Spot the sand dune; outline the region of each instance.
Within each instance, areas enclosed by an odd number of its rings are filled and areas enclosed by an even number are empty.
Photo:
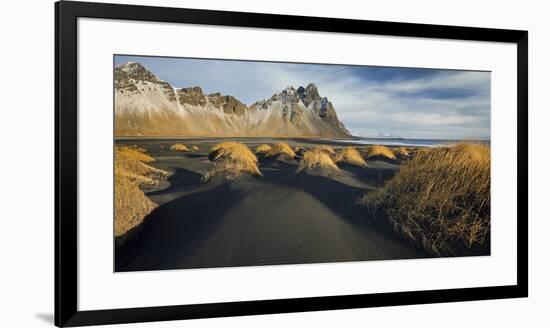
[[[376,218],[366,220],[361,209],[353,205],[354,200],[370,190],[375,190],[382,182],[395,174],[398,166],[390,162],[371,161],[368,168],[340,162],[338,171],[320,168],[299,171],[299,159],[268,157],[260,159],[258,166],[262,173],[262,177],[246,176],[231,181],[218,176],[205,183],[201,181],[202,175],[213,167],[207,152],[216,141],[193,141],[202,151],[191,153],[170,152],[166,146],[174,142],[152,140],[141,143],[155,158],[154,166],[173,172],[165,189],[146,194],[150,199],[159,205],[145,222],[139,237],[116,250],[116,271],[285,264],[430,257],[424,250],[411,245]],[[252,149],[263,143],[275,144],[270,140],[248,140],[248,146]],[[300,142],[289,142],[292,147],[312,148],[313,145]]]

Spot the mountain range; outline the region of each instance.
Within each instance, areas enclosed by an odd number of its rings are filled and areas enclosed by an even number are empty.
[[[321,97],[315,84],[311,83],[305,87],[289,87],[267,99],[260,100],[248,106],[232,96],[219,93],[204,94],[200,87],[176,88],[156,76],[139,63],[128,62],[115,68],[114,75],[115,99],[115,136],[178,136],[223,137],[257,136],[274,137],[349,137],[350,133],[339,119],[331,102],[325,97]]]

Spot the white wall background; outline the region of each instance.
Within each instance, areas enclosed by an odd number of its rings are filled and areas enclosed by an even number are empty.
[[[321,16],[503,28],[526,29],[530,31],[530,88],[530,156],[529,160],[530,224],[530,295],[529,299],[473,302],[274,315],[199,320],[133,325],[143,327],[200,327],[235,326],[250,327],[313,326],[390,327],[399,326],[416,327],[535,326],[547,326],[549,321],[547,314],[550,292],[550,269],[547,238],[550,222],[545,207],[549,171],[544,169],[549,158],[547,147],[550,100],[547,96],[548,83],[546,77],[550,75],[550,26],[544,1],[466,0],[456,1],[420,0],[352,1],[279,0],[270,2],[238,0],[179,1],[173,0],[152,1],[136,0],[121,2],[211,9]],[[2,228],[0,232],[0,254],[2,261],[0,272],[0,327],[47,327],[53,325],[53,238],[54,180],[53,176],[54,76],[54,23],[53,0],[3,1],[1,11],[0,87],[2,100],[0,107],[1,182],[0,193]]]

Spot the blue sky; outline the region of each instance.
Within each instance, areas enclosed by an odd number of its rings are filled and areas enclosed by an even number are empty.
[[[316,84],[321,96],[326,96],[333,104],[340,119],[354,135],[374,137],[382,135],[389,135],[408,138],[461,139],[490,139],[490,72],[388,67],[281,63],[133,56],[117,56],[115,58],[115,67],[130,61],[140,63],[161,79],[176,87],[200,86],[205,93],[219,92],[231,95],[248,105],[258,100],[268,98],[289,86],[305,86],[312,82]]]

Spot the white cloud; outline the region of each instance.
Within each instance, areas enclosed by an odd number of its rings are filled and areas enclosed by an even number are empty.
[[[472,139],[489,137],[490,120],[489,73],[483,72],[446,72],[427,78],[398,81],[390,80],[385,82],[365,81],[351,74],[349,70],[331,66],[322,69],[312,70],[307,67],[288,69],[281,65],[264,67],[262,73],[267,76],[272,90],[280,90],[287,85],[304,85],[310,82],[316,82],[321,95],[326,96],[332,101],[340,118],[353,133],[364,135],[376,135],[383,133],[411,138],[431,138]],[[426,91],[436,92],[439,90],[464,90],[471,91],[471,95],[460,97],[438,99],[424,96],[409,96],[401,93],[416,93]]]
[[[490,134],[490,74],[486,72],[444,71],[440,70],[428,75],[424,74],[417,78],[394,78],[388,79],[370,78],[368,69],[361,77],[356,74],[357,70],[345,66],[327,65],[312,65],[206,60],[194,61],[173,59],[171,65],[151,62],[153,72],[179,87],[199,85],[207,92],[219,92],[232,95],[249,105],[258,100],[268,98],[290,85],[296,87],[313,82],[317,85],[321,95],[327,97],[333,104],[339,117],[350,131],[357,134],[377,135],[383,133],[410,138],[488,138]],[[458,91],[464,92],[453,97],[439,95]]]

